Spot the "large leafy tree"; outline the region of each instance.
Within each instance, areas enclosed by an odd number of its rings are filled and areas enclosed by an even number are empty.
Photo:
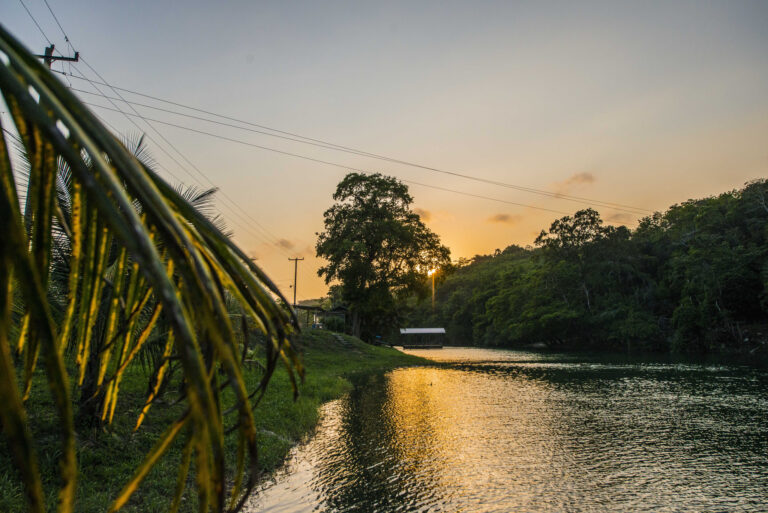
[[[317,255],[329,262],[317,272],[328,282],[340,281],[342,299],[349,305],[352,316],[352,332],[357,336],[367,337],[378,332],[385,332],[397,319],[397,299],[412,293],[423,294],[427,289],[426,273],[428,269],[449,266],[449,249],[440,243],[439,237],[425,226],[418,215],[411,210],[412,199],[406,185],[394,178],[377,174],[349,173],[338,185],[333,198],[337,202],[324,213],[325,230],[319,234],[316,247]]]

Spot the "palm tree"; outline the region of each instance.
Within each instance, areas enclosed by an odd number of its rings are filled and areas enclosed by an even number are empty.
[[[32,512],[45,511],[43,486],[24,402],[40,355],[59,421],[61,440],[59,511],[72,511],[77,481],[76,424],[70,381],[98,406],[96,410],[107,423],[115,412],[121,376],[150,339],[162,347],[147,403],[136,423],[139,427],[162,383],[172,360],[180,362],[186,410],[164,433],[111,505],[111,512],[123,506],[145,476],[176,438],[186,437],[180,480],[185,480],[193,459],[202,510],[239,510],[255,484],[256,436],[253,410],[280,358],[292,372],[303,373],[289,341],[298,324],[274,284],[217,226],[113,137],[67,89],[0,25],[0,90],[10,113],[19,143],[30,164],[23,210],[16,181],[20,174],[18,159],[12,159],[4,134],[0,141],[0,418]],[[233,326],[229,312],[234,306],[242,313],[245,327],[250,322],[263,332],[267,351],[266,369],[257,390],[247,390],[242,371],[241,343],[247,334]],[[238,434],[238,467],[230,472],[225,465],[224,434],[231,429]],[[236,395],[236,407],[224,412],[221,397],[226,388]]]

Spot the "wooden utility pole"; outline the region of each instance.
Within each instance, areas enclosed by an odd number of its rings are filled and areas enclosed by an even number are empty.
[[[294,261],[295,266],[294,275],[294,283],[293,287],[294,291],[293,306],[295,309],[296,305],[296,298],[297,290],[296,292],[297,282],[297,271],[298,261],[303,260],[304,260],[303,256],[302,258],[288,258],[289,261]]]
[[[54,61],[58,61],[79,62],[79,52],[75,52],[74,57],[54,56],[53,53],[56,45],[51,44],[50,46],[46,47],[43,55],[36,55],[36,57],[42,58],[49,69]]]

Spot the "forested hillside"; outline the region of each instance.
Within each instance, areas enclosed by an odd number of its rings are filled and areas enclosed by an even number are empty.
[[[765,351],[768,336],[768,181],[763,179],[748,183],[743,189],[704,199],[690,200],[643,219],[636,228],[605,226],[596,211],[588,209],[557,220],[536,239],[534,248],[510,246],[494,255],[478,256],[450,271],[438,285],[434,312],[428,300],[416,307],[407,323],[411,325],[437,325],[446,327],[450,343],[465,345],[510,346],[544,343],[553,346],[648,349],[693,352],[724,351]]]

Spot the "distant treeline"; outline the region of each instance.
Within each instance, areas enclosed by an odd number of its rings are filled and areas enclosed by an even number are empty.
[[[446,327],[450,344],[493,346],[522,346],[540,342],[551,346],[693,352],[766,350],[768,339],[768,181],[763,179],[748,183],[743,189],[704,199],[692,200],[642,219],[636,229],[603,225],[598,213],[588,208],[556,221],[535,240],[535,247],[510,246],[492,255],[478,256],[446,271],[438,285],[434,312],[428,300],[420,303],[412,312],[407,325],[436,325]]]

